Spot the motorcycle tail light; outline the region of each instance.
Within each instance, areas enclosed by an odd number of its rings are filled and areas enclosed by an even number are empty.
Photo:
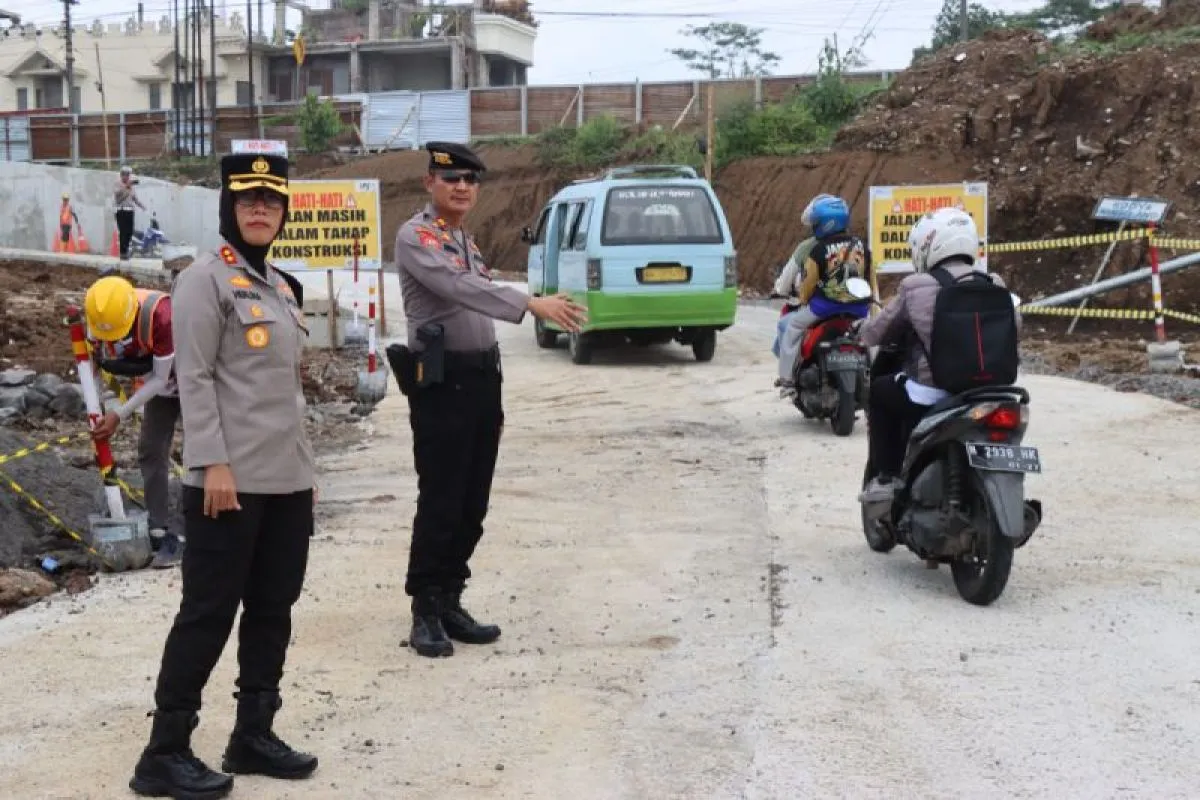
[[[1001,404],[986,414],[980,421],[985,427],[1000,430],[1014,430],[1020,427],[1023,421],[1022,408],[1016,404]]]

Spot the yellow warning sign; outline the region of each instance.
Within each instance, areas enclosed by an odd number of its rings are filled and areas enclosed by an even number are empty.
[[[944,207],[954,207],[965,211],[974,218],[982,245],[987,242],[987,185],[984,181],[928,185],[871,186],[869,197],[869,243],[874,268],[879,273],[900,273],[913,271],[908,238],[915,223],[925,214]],[[980,264],[987,269],[986,248],[986,244],[981,249]]]
[[[352,268],[354,264],[354,249],[358,246],[358,266],[362,269],[380,269],[382,265],[382,240],[379,180],[350,180],[295,180],[289,182],[290,197],[288,217],[283,230],[272,246],[270,257],[272,262],[285,269],[327,270]]]

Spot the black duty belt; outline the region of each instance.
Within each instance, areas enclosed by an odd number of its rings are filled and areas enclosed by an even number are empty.
[[[500,362],[500,353],[498,345],[493,345],[490,349],[478,351],[446,351],[444,355],[444,364],[447,369],[464,371],[469,370],[486,371],[498,369]]]

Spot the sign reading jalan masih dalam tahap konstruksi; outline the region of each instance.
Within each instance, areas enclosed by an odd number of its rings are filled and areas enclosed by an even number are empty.
[[[281,267],[316,270],[353,268],[356,244],[358,249],[358,267],[365,270],[380,269],[382,265],[382,248],[379,180],[296,180],[289,183],[290,195],[288,217],[283,230],[271,248],[270,259]]]
[[[870,186],[869,225],[869,243],[875,268],[881,273],[909,272],[913,270],[908,238],[914,224],[925,214],[944,207],[954,207],[965,211],[975,219],[981,242],[979,263],[985,271],[987,264],[985,245],[987,240],[987,184],[983,182],[930,185]]]

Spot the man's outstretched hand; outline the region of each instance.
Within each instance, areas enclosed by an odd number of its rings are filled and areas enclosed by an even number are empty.
[[[586,308],[578,304],[565,294],[561,293],[553,296],[533,297],[529,299],[528,308],[531,313],[540,320],[552,322],[567,332],[579,332],[582,326],[587,320]]]

